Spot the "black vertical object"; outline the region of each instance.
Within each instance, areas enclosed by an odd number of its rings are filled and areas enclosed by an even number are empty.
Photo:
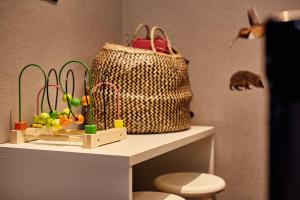
[[[269,182],[269,200],[296,200],[300,199],[300,72],[300,18],[299,11],[290,11],[283,13],[279,13],[277,17],[273,17],[267,22],[266,29],[266,70],[269,81],[270,93],[270,139]]]

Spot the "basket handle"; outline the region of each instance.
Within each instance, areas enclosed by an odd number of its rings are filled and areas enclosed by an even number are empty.
[[[165,38],[167,42],[167,46],[170,53],[170,54],[174,54],[173,50],[172,49],[170,41],[167,35],[164,30],[157,26],[154,26],[151,30],[150,36],[150,40],[151,46],[152,51],[157,52],[155,48],[154,42],[154,38],[155,32],[156,30],[161,32],[164,37]]]
[[[140,32],[142,28],[145,28],[146,30],[146,37],[149,38],[150,38],[150,29],[148,25],[143,23],[139,25],[138,26],[135,31],[133,35],[131,40],[128,42],[127,46],[132,46],[133,41],[137,36],[139,32]]]

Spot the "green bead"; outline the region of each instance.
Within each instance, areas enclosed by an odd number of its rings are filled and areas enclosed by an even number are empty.
[[[71,105],[75,107],[79,107],[81,104],[81,100],[78,98],[73,98],[71,101]]]
[[[46,120],[45,120],[40,117],[39,118],[39,124],[45,124],[46,122]]]
[[[54,120],[50,118],[50,120],[49,118],[46,124],[46,128],[51,128],[53,121]]]
[[[97,130],[97,129],[96,125],[85,125],[85,133],[88,134],[96,134]]]
[[[52,130],[54,130],[55,131],[60,129],[61,127],[60,120],[58,119],[54,119],[52,123]]]
[[[63,97],[63,101],[66,102],[67,102],[67,96],[70,103],[72,100],[72,95],[68,93],[69,94],[64,94]]]
[[[50,117],[51,116],[47,113],[44,112],[40,114],[40,119],[41,119],[45,121],[47,121]]]
[[[51,110],[49,114],[51,119],[57,119],[58,118],[58,114],[56,110],[53,110],[52,112]]]

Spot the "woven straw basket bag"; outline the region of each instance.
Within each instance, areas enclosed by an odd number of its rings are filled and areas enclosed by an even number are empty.
[[[190,110],[189,108],[192,95],[188,74],[188,69],[187,62],[180,53],[175,53],[165,32],[160,27],[153,27],[150,34],[151,46],[152,50],[141,49],[106,43],[97,55],[93,63],[92,71],[93,73],[93,86],[103,81],[103,74],[105,74],[105,81],[112,83],[118,86],[121,93],[121,113],[129,133],[155,133],[172,132],[184,130],[190,128]],[[103,106],[107,115],[106,122],[109,127],[113,127],[113,121],[116,115],[114,105],[115,95],[113,90],[106,89],[104,94],[106,99],[103,98],[103,92],[97,90],[93,92],[94,102],[93,114],[95,123],[98,129],[103,129],[104,125]],[[154,46],[155,31],[160,31],[167,42],[169,54],[157,52]]]

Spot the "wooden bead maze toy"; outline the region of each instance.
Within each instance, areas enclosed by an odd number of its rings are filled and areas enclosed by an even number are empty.
[[[19,77],[19,121],[15,123],[15,130],[10,130],[10,143],[17,144],[23,143],[35,140],[66,141],[73,142],[81,142],[83,148],[94,148],[103,145],[126,139],[127,135],[127,131],[126,127],[123,127],[123,120],[121,119],[120,108],[120,93],[118,87],[112,83],[104,82],[98,84],[92,87],[92,78],[90,70],[87,65],[80,61],[74,60],[66,63],[61,67],[58,76],[55,69],[51,69],[47,75],[40,65],[32,64],[26,65],[21,71]],[[37,98],[37,114],[33,116],[33,122],[31,127],[27,127],[27,123],[22,120],[22,100],[21,81],[24,71],[30,67],[34,67],[40,70],[44,77],[44,86],[38,91]],[[97,91],[97,87],[108,87],[106,86],[112,87],[115,91],[116,97],[116,118],[114,121],[114,127],[107,129],[97,131],[97,128],[93,121],[92,111],[93,107],[93,100],[92,93]],[[72,70],[68,70],[66,76],[65,89],[63,89],[62,82],[62,71],[70,64],[81,64],[85,69],[84,85],[85,95],[80,99],[74,97],[75,83],[75,78]],[[78,107],[83,105],[88,113],[88,124],[85,125],[83,130],[72,129],[68,128],[71,124],[83,124],[85,120],[84,116],[81,114],[74,114],[72,107]],[[63,100],[68,106],[60,112],[57,111],[58,92],[62,93]],[[54,87],[56,90],[55,104],[54,109],[51,105],[49,95],[49,87]],[[50,112],[44,112],[43,106],[45,94],[46,94]],[[71,75],[72,79],[72,94],[68,93],[68,80]],[[50,84],[49,82],[51,74],[54,74],[56,80],[56,84]],[[88,74],[89,86],[89,92],[87,92],[86,85],[86,77]],[[40,104],[40,96],[42,95]],[[40,108],[41,113],[38,112]]]

